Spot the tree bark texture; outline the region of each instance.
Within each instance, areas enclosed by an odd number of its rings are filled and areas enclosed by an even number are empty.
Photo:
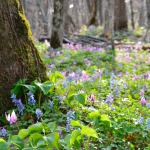
[[[147,13],[147,28],[150,29],[150,0],[146,0]]]
[[[134,1],[130,0],[131,13],[131,21],[132,29],[135,29],[134,21],[134,17],[133,6],[133,2]]]
[[[88,27],[91,25],[98,25],[98,22],[96,18],[97,12],[97,3],[98,5],[97,0],[93,0],[91,1],[92,3],[90,6],[89,0],[87,0],[87,4],[90,12],[90,16],[89,20],[87,24],[87,28]]]
[[[119,30],[127,28],[127,18],[126,9],[125,0],[115,0],[114,16],[114,28],[115,30]]]
[[[14,83],[16,83],[19,79],[23,78],[27,78],[29,83],[30,82],[34,80],[38,77],[43,81],[47,79],[46,74],[46,69],[44,65],[39,56],[38,52],[33,43],[32,36],[28,22],[24,14],[24,12],[22,6],[20,5],[20,1],[16,0],[0,0],[0,115],[7,111],[9,109],[13,107],[12,101],[10,98],[10,91]]]
[[[53,19],[53,23],[52,32],[51,39],[50,43],[52,48],[56,49],[57,48],[62,47],[63,33],[63,28],[64,16],[64,12],[65,0],[54,0],[54,10]]]

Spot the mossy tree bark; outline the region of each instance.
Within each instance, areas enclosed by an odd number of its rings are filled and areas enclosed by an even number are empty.
[[[0,0],[0,115],[2,114],[9,109],[13,107],[13,105],[10,98],[10,91],[14,83],[15,83],[21,78],[27,78],[29,82],[37,78],[38,77],[43,81],[47,79],[46,74],[46,69],[44,65],[39,56],[38,52],[33,43],[32,36],[29,26],[28,22],[24,14],[24,12],[21,5],[20,6],[20,1],[16,0]]]
[[[68,9],[66,8],[65,7],[65,2],[68,0],[54,0],[54,7],[53,22],[52,33],[50,43],[52,48],[57,49],[57,48],[62,47],[63,36],[63,32],[64,16],[64,9]]]

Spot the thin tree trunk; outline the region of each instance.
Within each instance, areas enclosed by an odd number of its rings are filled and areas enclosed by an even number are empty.
[[[135,28],[134,21],[134,17],[133,6],[133,2],[134,1],[130,0],[131,13],[131,23],[133,31]]]
[[[66,0],[54,0],[54,9],[53,20],[52,33],[50,43],[52,48],[57,49],[57,48],[62,47],[63,33],[63,29],[64,17],[65,1]]]
[[[145,42],[147,37],[148,31],[150,28],[150,0],[146,0],[147,14],[147,27],[146,32],[144,38],[144,40]]]
[[[11,101],[10,98],[10,91],[14,83],[16,83],[19,79],[23,78],[27,78],[29,82],[39,77],[43,81],[47,79],[46,74],[46,69],[44,65],[39,56],[38,52],[33,43],[32,36],[28,22],[24,14],[24,12],[21,5],[20,6],[20,1],[16,0],[1,0],[0,5],[0,115],[7,111],[9,109],[13,106]]]

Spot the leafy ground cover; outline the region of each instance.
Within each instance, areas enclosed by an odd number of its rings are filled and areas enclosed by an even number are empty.
[[[6,124],[1,130],[0,134],[3,138],[0,138],[0,149],[4,149],[43,150],[59,149],[70,150],[82,149],[83,150],[114,150],[137,149],[146,150],[150,149],[150,79],[150,53],[141,49],[141,43],[137,43],[134,47],[126,48],[120,47],[116,49],[115,68],[115,72],[114,69],[113,57],[110,50],[95,47],[69,44],[63,45],[62,49],[56,51],[48,49],[49,44],[47,41],[44,43],[35,42],[42,59],[47,67],[47,73],[49,77],[49,81],[41,83],[40,79],[37,79],[30,84],[26,83],[26,79],[20,79],[13,87],[11,93],[11,98],[14,105],[14,110],[17,114],[7,115],[0,118]],[[8,110],[7,114],[11,114],[12,110]]]

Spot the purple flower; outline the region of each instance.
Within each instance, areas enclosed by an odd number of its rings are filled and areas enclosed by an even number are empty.
[[[94,94],[91,94],[90,98],[88,99],[93,102],[94,105],[94,101],[95,99]]]
[[[140,92],[141,97],[144,97],[145,92],[144,92],[143,88]]]
[[[16,99],[16,95],[14,94],[12,94],[10,98],[15,99]]]
[[[113,95],[112,93],[109,93],[107,97],[105,102],[110,106],[113,101],[114,100]]]
[[[37,108],[35,113],[36,113],[37,120],[38,120],[42,117],[43,113],[39,108]]]
[[[49,101],[49,103],[51,110],[53,107],[53,103],[50,99]]]
[[[141,125],[143,122],[143,117],[141,115],[139,119],[138,118],[138,123]]]
[[[3,127],[0,133],[0,136],[4,136],[2,137],[6,136],[6,129]]]
[[[144,105],[147,103],[147,99],[146,101],[144,97],[142,97],[140,101],[141,104]]]
[[[28,104],[33,105],[35,105],[36,101],[34,98],[34,97],[33,93],[29,92],[27,93],[28,99]]]
[[[13,101],[12,101],[15,105],[15,107],[16,105],[20,115],[23,115],[23,112],[25,108],[21,101],[21,99],[13,99]]]

